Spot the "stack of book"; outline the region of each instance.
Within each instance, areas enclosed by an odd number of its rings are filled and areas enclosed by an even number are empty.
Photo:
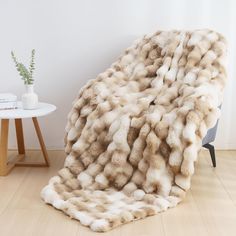
[[[13,94],[9,93],[0,93],[0,110],[15,109],[17,108],[17,96]]]

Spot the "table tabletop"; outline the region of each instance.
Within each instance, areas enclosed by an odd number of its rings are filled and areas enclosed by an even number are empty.
[[[38,107],[35,109],[30,110],[26,110],[22,108],[22,104],[21,102],[17,102],[17,109],[1,110],[0,111],[0,119],[11,119],[24,118],[28,118],[44,116],[49,114],[56,110],[56,106],[52,104],[46,103],[41,103],[43,102],[38,103]]]

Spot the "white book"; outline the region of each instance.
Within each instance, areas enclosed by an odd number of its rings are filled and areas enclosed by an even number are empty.
[[[16,102],[17,100],[17,96],[11,93],[0,93],[0,103],[11,102]]]
[[[17,102],[15,101],[13,102],[0,102],[0,110],[1,110],[16,109],[17,107]]]

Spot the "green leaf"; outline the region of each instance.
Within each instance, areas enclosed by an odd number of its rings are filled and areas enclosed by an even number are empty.
[[[33,72],[35,69],[34,64],[35,66],[34,60],[35,50],[33,49],[31,53],[31,60],[30,64],[29,69],[26,68],[24,64],[18,62],[15,55],[13,51],[11,51],[11,55],[14,63],[15,63],[16,68],[20,75],[22,80],[24,80],[24,83],[27,84],[32,84],[34,80],[33,79]]]

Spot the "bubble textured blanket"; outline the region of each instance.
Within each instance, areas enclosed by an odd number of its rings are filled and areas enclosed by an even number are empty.
[[[122,224],[156,214],[178,204],[184,197],[190,186],[191,177],[194,173],[194,164],[197,160],[202,141],[208,129],[215,125],[220,113],[218,107],[222,101],[223,90],[226,80],[224,61],[226,47],[224,38],[219,34],[210,30],[197,30],[195,31],[159,31],[135,41],[133,45],[125,50],[124,54],[103,73],[99,74],[96,79],[89,81],[80,91],[68,116],[68,122],[66,127],[65,150],[67,154],[63,169],[59,171],[57,176],[51,178],[47,186],[42,189],[41,196],[45,202],[64,212],[72,218],[79,220],[81,224],[89,227],[94,231],[106,231]]]

